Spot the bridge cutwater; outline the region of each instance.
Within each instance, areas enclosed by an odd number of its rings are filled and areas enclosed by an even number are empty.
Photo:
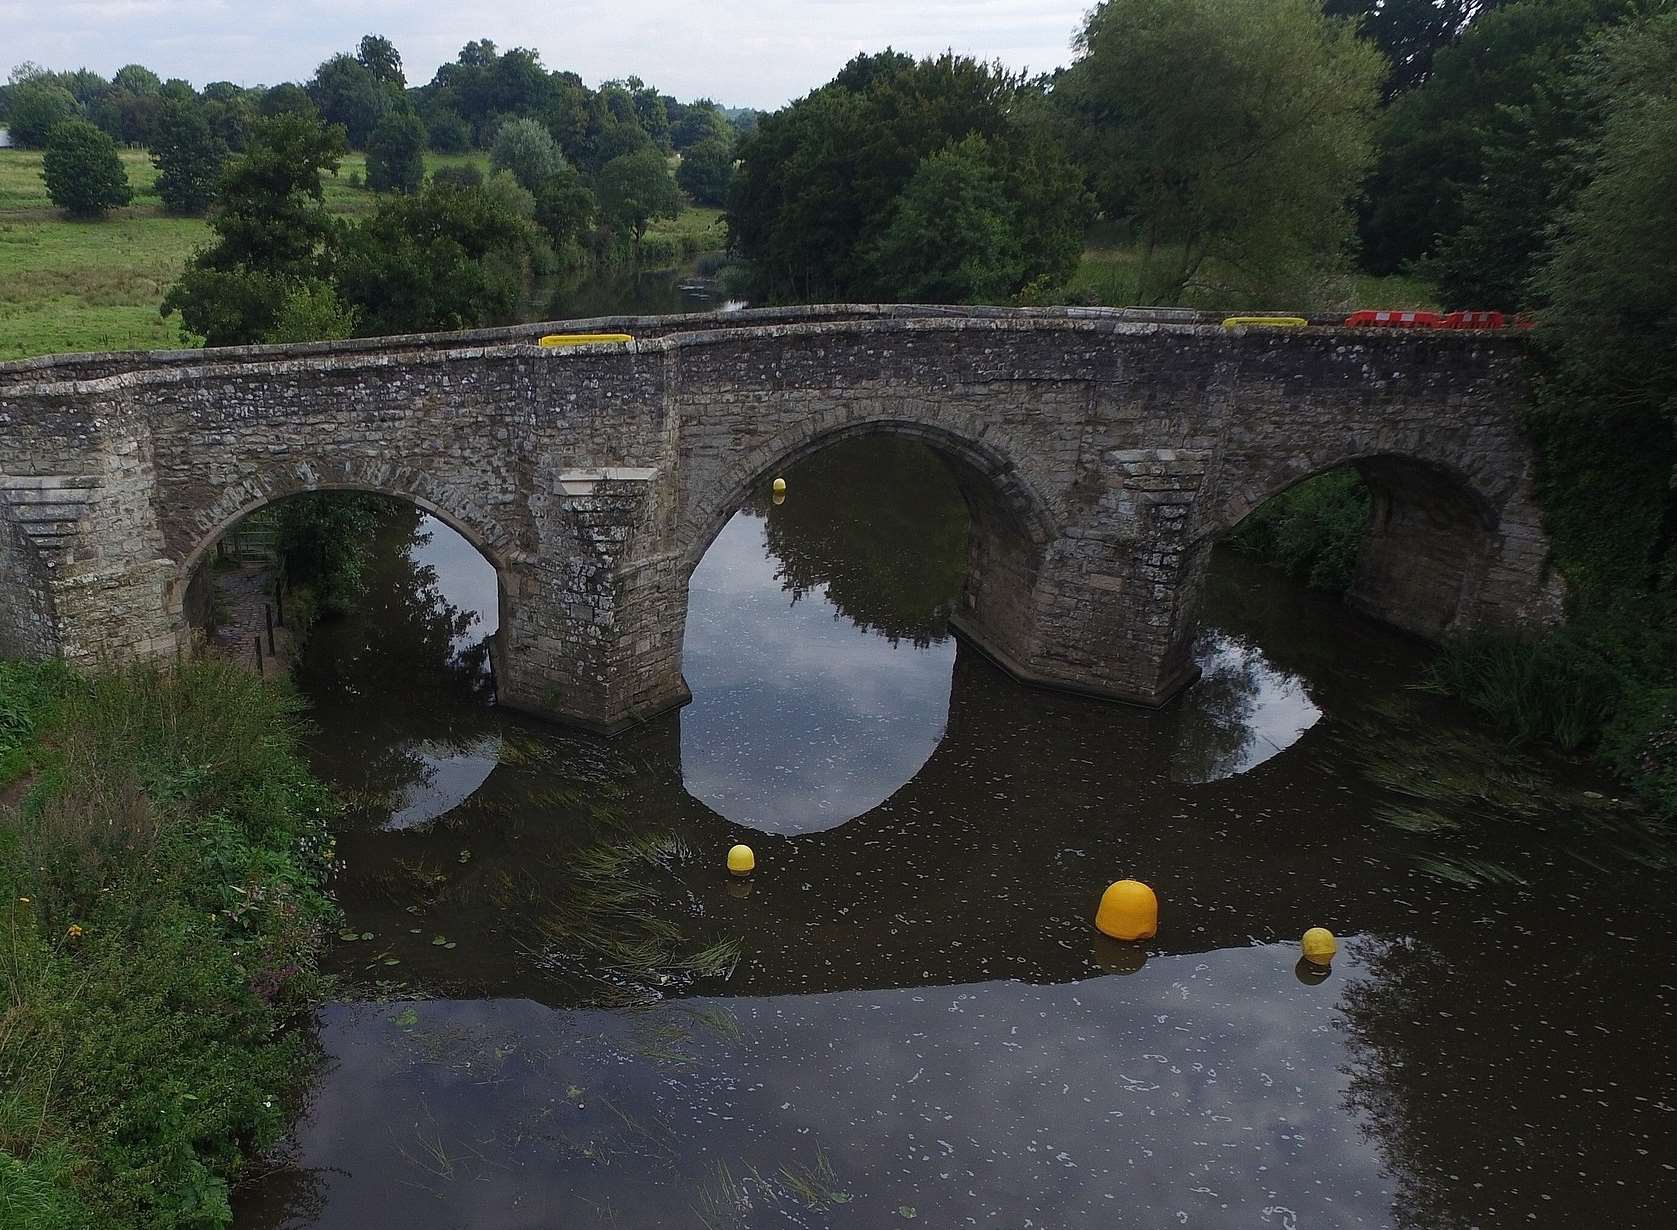
[[[1520,426],[1526,395],[1520,339],[1481,333],[1374,333],[1321,325],[1296,330],[1224,329],[1216,316],[1138,310],[941,308],[853,305],[556,324],[294,346],[58,357],[0,364],[0,656],[60,655],[81,665],[178,654],[189,644],[182,599],[193,570],[224,531],[263,505],[309,490],[360,490],[405,497],[459,531],[496,567],[500,586],[498,685],[503,704],[610,733],[687,700],[681,669],[688,578],[717,533],[753,490],[790,463],[842,437],[888,432],[924,440],[952,466],[971,510],[970,566],[955,630],[1023,681],[1156,706],[1191,682],[1196,599],[1210,547],[1263,501],[1311,475],[1351,463],[1374,493],[1371,531],[1349,599],[1363,611],[1428,638],[1475,626],[1554,622],[1563,597],[1533,494],[1533,458]],[[539,347],[543,333],[628,332],[635,340],[573,349]]]

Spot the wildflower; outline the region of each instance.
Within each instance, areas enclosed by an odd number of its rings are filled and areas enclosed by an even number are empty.
[[[67,930],[67,938],[74,940],[81,938],[83,934],[83,930],[81,926],[77,924],[71,924]]]
[[[23,896],[18,899],[20,904],[27,905],[31,903],[31,897]]]

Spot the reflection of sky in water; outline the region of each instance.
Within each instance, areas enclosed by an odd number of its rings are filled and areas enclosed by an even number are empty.
[[[499,763],[500,738],[490,736],[464,747],[426,743],[413,744],[406,749],[420,764],[417,778],[405,787],[392,808],[392,815],[381,827],[390,830],[400,830],[424,824],[448,812],[472,796],[489,777]]]
[[[436,518],[426,515],[419,524],[420,541],[408,554],[417,565],[435,568],[438,588],[448,602],[464,611],[476,612],[478,618],[465,635],[455,638],[454,649],[458,653],[497,632],[499,615],[498,582],[494,568],[469,541]]]
[[[1248,771],[1290,746],[1322,716],[1299,676],[1276,669],[1257,646],[1210,628],[1199,636],[1195,656],[1204,673],[1166,720],[1171,727],[1171,777],[1185,783],[1206,783]]]
[[[1137,974],[1040,987],[1014,981],[784,997],[678,1001],[645,1015],[555,1011],[523,999],[329,1007],[322,1034],[331,1064],[297,1137],[302,1159],[331,1159],[331,1169],[311,1174],[329,1198],[317,1227],[538,1226],[576,1224],[688,1227],[702,1224],[897,1227],[912,1218],[928,1226],[1344,1227],[1389,1225],[1393,1196],[1378,1153],[1345,1105],[1347,1055],[1337,998],[1359,967],[1346,955],[1327,984],[1307,988],[1294,977],[1295,946],[1283,944],[1153,958]],[[783,1176],[824,1159],[843,1201],[817,1210],[788,1190]],[[727,1221],[712,1216],[730,1202],[718,1174],[724,1165],[744,1202]]]
[[[913,777],[939,743],[947,715],[954,640],[922,649],[859,630],[817,590],[793,604],[776,577],[776,562],[766,549],[763,520],[743,511],[729,522],[691,578],[683,671],[695,698],[681,716],[682,774],[687,791],[731,820],[773,833],[809,832],[832,828],[875,807]]]

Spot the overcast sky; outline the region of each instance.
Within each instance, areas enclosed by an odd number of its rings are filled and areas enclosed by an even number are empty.
[[[222,79],[248,84],[307,79],[319,62],[338,50],[352,50],[362,34],[373,31],[390,37],[401,51],[410,85],[423,83],[467,41],[486,36],[500,47],[533,46],[549,68],[576,71],[590,84],[634,74],[683,100],[708,95],[725,104],[775,108],[830,79],[854,53],[887,45],[922,55],[948,48],[1035,72],[1067,63],[1072,35],[1093,0],[679,0],[575,0],[562,4],[476,0],[289,0],[0,0],[0,76],[25,59],[56,70],[87,66],[107,76],[125,63],[140,62],[166,77],[182,76],[198,86]]]

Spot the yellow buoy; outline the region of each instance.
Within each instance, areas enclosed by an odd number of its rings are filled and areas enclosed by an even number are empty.
[[[1328,966],[1337,952],[1337,940],[1331,932],[1321,927],[1312,927],[1303,934],[1301,945],[1304,958],[1313,964],[1320,966]]]
[[[736,844],[729,851],[727,857],[727,865],[730,872],[737,876],[744,876],[751,873],[755,865],[755,858],[752,850],[749,846],[742,844]]]
[[[772,487],[773,493],[777,495],[784,495],[787,489],[787,485],[784,478],[778,477],[773,480]]]
[[[1145,884],[1135,880],[1121,880],[1110,885],[1102,895],[1094,923],[1102,933],[1121,940],[1132,940],[1149,938],[1157,934],[1158,902],[1153,890]]]

